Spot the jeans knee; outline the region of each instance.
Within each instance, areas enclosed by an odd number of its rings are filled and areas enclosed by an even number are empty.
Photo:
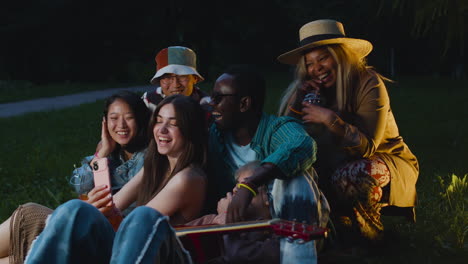
[[[102,214],[95,207],[87,203],[77,199],[75,199],[67,202],[61,205],[54,211],[53,215],[55,216],[59,216],[64,217],[70,219],[70,218],[74,218],[91,219],[91,215],[96,215],[96,213]]]
[[[156,210],[149,207],[144,206],[140,206],[135,209],[126,217],[125,217],[118,230],[123,229],[127,231],[130,230],[140,230],[137,232],[153,232],[151,231],[153,228],[160,229],[158,228],[166,229],[170,228],[169,220],[168,217],[162,214]]]
[[[149,220],[152,221],[156,221],[161,218],[166,218],[166,216],[165,216],[158,211],[150,207],[144,206],[140,206],[136,208],[125,218],[133,219],[133,221],[141,221],[145,222]]]
[[[59,206],[56,210],[85,210],[89,207],[94,207],[85,202],[78,199],[73,199]]]

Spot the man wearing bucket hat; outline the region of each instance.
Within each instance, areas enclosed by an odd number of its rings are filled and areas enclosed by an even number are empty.
[[[383,226],[380,219],[380,211],[383,206],[407,207],[412,214],[416,199],[416,185],[419,169],[417,160],[401,137],[391,109],[389,97],[384,83],[386,79],[366,64],[365,58],[372,51],[372,44],[366,40],[346,37],[342,23],[328,19],[321,19],[304,24],[299,31],[300,46],[279,56],[278,60],[283,63],[296,66],[296,75],[282,99],[279,114],[292,116],[303,120],[309,133],[318,143],[317,161],[314,166],[319,174],[320,184],[330,202],[332,214],[337,231],[343,230],[345,236],[355,234],[359,238],[367,238],[363,241],[375,241],[382,237]]]
[[[190,96],[202,104],[208,102],[209,96],[197,87],[193,85],[205,79],[196,71],[196,55],[194,51],[188,48],[180,46],[170,46],[159,51],[155,58],[156,64],[156,72],[154,76],[150,81],[152,85],[157,85],[156,89],[144,93],[142,97],[143,100],[149,109],[154,110],[159,102],[167,96],[175,94],[183,94],[187,96]]]

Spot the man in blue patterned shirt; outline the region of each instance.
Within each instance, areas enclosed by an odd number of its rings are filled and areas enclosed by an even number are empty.
[[[235,186],[234,173],[241,166],[253,160],[261,160],[261,166],[254,170],[251,176],[247,177],[242,184],[237,185],[237,192],[228,208],[227,217],[227,222],[235,222],[244,220],[245,211],[256,192],[256,188],[267,184],[270,196],[270,208],[272,217],[299,221],[324,226],[328,217],[328,204],[318,189],[314,180],[315,174],[312,165],[315,161],[316,145],[313,139],[307,134],[299,120],[288,117],[279,117],[268,115],[262,111],[265,95],[265,79],[258,73],[247,66],[236,66],[229,69],[216,80],[211,97],[213,109],[212,115],[214,123],[210,129],[208,176],[209,174],[208,205],[212,209],[214,204]],[[316,251],[314,241],[302,244],[287,242],[282,238],[281,245],[281,263],[316,263]]]

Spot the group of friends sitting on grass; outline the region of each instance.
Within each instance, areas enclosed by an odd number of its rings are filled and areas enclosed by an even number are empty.
[[[166,47],[156,55],[157,70],[151,82],[156,88],[140,96],[124,90],[106,99],[101,129],[101,140],[97,145],[95,154],[84,158],[81,166],[73,171],[71,178],[78,193],[87,193],[87,198],[70,200],[54,210],[35,203],[20,205],[0,227],[0,263],[193,263],[192,257],[178,238],[173,227],[233,223],[276,218],[295,221],[319,227],[330,227],[330,222],[340,242],[351,245],[360,241],[373,242],[382,240],[381,209],[386,206],[410,207],[415,205],[418,162],[399,133],[384,82],[388,80],[366,64],[366,56],[372,51],[372,44],[366,40],[346,37],[342,23],[322,18],[303,25],[299,31],[300,46],[279,56],[279,62],[296,66],[295,77],[283,94],[277,116],[263,112],[266,84],[264,77],[252,67],[241,65],[230,66],[218,76],[209,95],[195,85],[203,79],[196,69],[196,55],[191,49],[180,46]],[[221,245],[223,254],[207,261],[213,263],[316,263],[319,250],[326,250],[327,244],[318,239],[300,243],[270,233],[250,232],[239,235],[224,235]],[[92,163],[107,156],[111,186],[94,185]]]

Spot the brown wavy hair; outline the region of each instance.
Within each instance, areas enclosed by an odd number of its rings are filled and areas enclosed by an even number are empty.
[[[197,166],[203,169],[206,163],[208,130],[206,122],[206,116],[199,103],[190,97],[179,95],[171,95],[160,102],[157,107],[152,116],[148,130],[150,140],[144,163],[144,171],[142,183],[143,187],[138,194],[137,205],[142,205],[146,204],[160,192],[174,175],[189,166]],[[168,104],[173,104],[175,111],[176,122],[181,134],[185,140],[184,150],[178,159],[173,171],[169,172],[169,177],[166,176],[170,167],[167,156],[159,153],[157,149],[157,144],[153,134],[153,130],[158,115],[161,108]]]

